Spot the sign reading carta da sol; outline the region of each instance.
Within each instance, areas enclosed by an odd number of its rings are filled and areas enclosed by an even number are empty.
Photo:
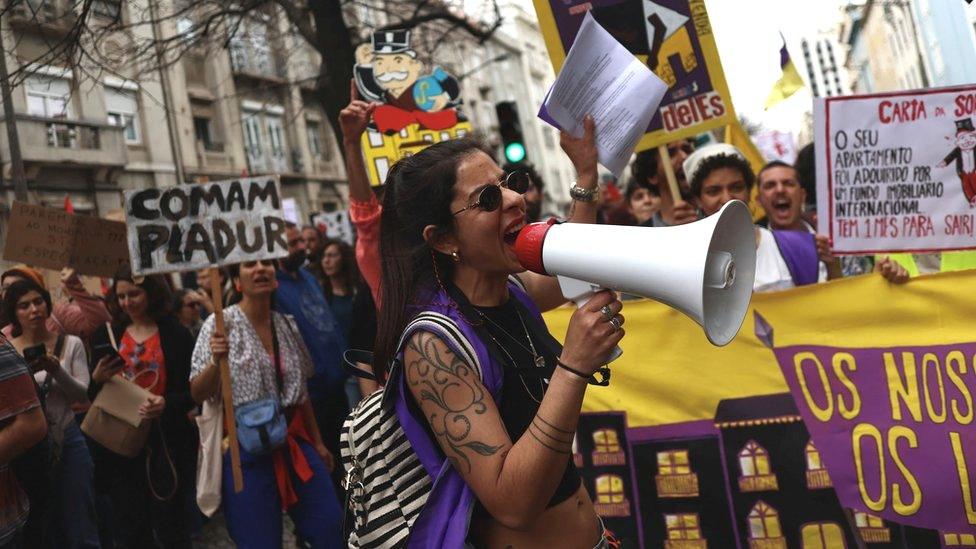
[[[271,259],[287,255],[284,217],[278,177],[261,177],[130,191],[125,192],[125,206],[129,248],[133,273],[140,275],[168,272],[196,270],[208,267],[229,265],[249,260]]]
[[[826,98],[815,103],[814,118],[815,145],[817,153],[817,192],[819,232],[831,235],[834,251],[841,254],[944,251],[976,248],[976,84],[962,87],[928,89],[894,93]]]
[[[937,345],[872,348],[841,348],[818,345],[797,345],[779,348],[772,346],[772,329],[756,314],[757,337],[772,349],[842,505],[871,513],[894,522],[946,532],[976,534],[976,430],[974,424],[976,385],[976,342]]]

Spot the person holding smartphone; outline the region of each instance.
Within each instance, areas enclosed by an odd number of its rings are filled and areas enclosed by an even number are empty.
[[[3,313],[11,322],[14,348],[24,357],[45,400],[45,408],[54,467],[53,474],[54,482],[47,499],[51,503],[48,517],[52,541],[56,547],[86,548],[99,547],[93,486],[94,466],[84,438],[75,420],[71,405],[87,403],[87,390],[90,379],[85,348],[80,338],[50,330],[48,321],[52,311],[51,295],[44,288],[31,279],[22,279],[10,285],[6,290],[3,302]],[[42,511],[33,508],[31,513]]]
[[[167,548],[191,547],[189,524],[185,504],[194,484],[194,455],[198,442],[196,430],[186,414],[194,405],[190,395],[188,379],[194,337],[171,313],[172,297],[165,280],[158,276],[136,277],[127,265],[116,272],[108,299],[108,305],[113,314],[112,334],[105,326],[95,333],[92,342],[96,360],[89,394],[93,401],[100,388],[113,376],[120,375],[153,393],[140,407],[139,412],[144,419],[153,421],[146,446],[141,454],[131,459],[97,446],[96,471],[101,489],[107,490],[112,500],[119,546],[127,548],[156,547],[156,538]]]

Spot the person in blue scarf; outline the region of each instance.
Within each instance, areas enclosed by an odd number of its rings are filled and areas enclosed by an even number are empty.
[[[529,186],[525,172],[505,173],[475,140],[461,139],[438,143],[397,163],[388,175],[380,238],[383,262],[382,299],[373,367],[395,401],[397,417],[410,444],[433,481],[426,503],[411,529],[408,547],[520,546],[607,547],[609,540],[589,495],[571,459],[573,439],[588,382],[623,335],[620,301],[610,292],[599,293],[573,314],[563,348],[550,335],[539,312],[565,302],[554,278],[524,273],[514,249],[515,238],[525,223],[526,205],[522,194]],[[594,222],[597,163],[593,120],[587,117],[582,139],[563,134],[560,143],[577,170],[574,214],[570,221]],[[444,332],[431,325],[418,328],[409,321],[424,311],[449,320],[458,332]]]

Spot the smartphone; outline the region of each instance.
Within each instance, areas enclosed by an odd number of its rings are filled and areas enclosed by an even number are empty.
[[[44,344],[39,344],[34,346],[30,347],[24,349],[23,355],[25,362],[29,365],[46,354],[46,349]]]
[[[110,343],[105,342],[93,346],[92,351],[92,356],[93,364],[97,365],[101,360],[103,358],[107,356],[112,356],[117,357],[121,362],[122,358],[121,355],[114,349]]]

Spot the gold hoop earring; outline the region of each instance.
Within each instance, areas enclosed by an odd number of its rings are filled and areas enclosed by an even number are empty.
[[[452,260],[456,263],[460,263],[460,256],[458,250],[454,250],[451,252],[451,256]]]

